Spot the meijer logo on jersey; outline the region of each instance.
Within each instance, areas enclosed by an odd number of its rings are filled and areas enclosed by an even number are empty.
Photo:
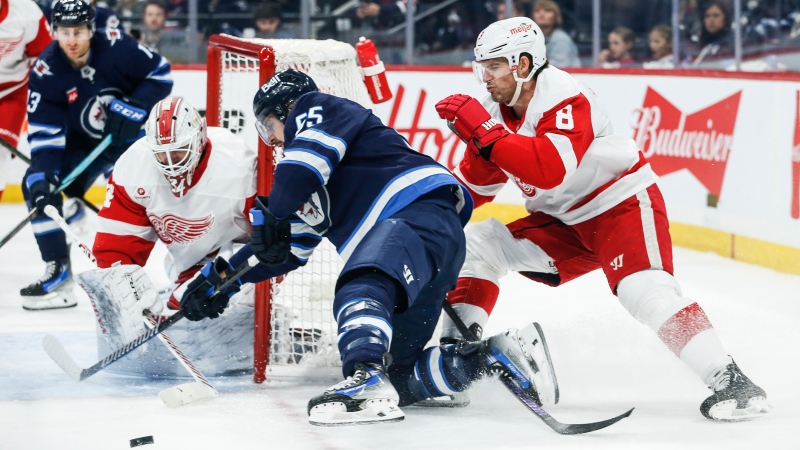
[[[684,113],[652,88],[648,87],[642,107],[634,112],[634,139],[657,174],[663,175],[687,168],[712,194],[719,196],[733,141],[733,134],[741,95],[741,91],[691,114]]]

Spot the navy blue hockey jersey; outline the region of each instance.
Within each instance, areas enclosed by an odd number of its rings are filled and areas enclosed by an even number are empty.
[[[269,198],[269,210],[280,219],[295,214],[292,224],[292,253],[303,265],[323,236],[329,239],[345,261],[367,233],[376,223],[399,211],[419,197],[439,187],[449,185],[460,186],[452,173],[431,158],[412,149],[404,138],[393,129],[384,125],[372,112],[349,100],[317,92],[302,94],[287,117],[284,132],[284,158],[276,165],[274,185]],[[471,199],[466,198],[461,213],[465,224],[471,213]]]
[[[116,29],[103,29],[96,32],[92,39],[88,64],[80,69],[73,68],[59,47],[57,41],[53,41],[40,55],[31,71],[29,86],[28,110],[29,130],[28,139],[31,147],[32,171],[56,170],[60,166],[65,150],[89,151],[97,145],[102,137],[105,118],[104,106],[114,98],[126,97],[138,101],[149,112],[152,107],[171,92],[173,82],[169,63],[163,57]],[[118,157],[124,149],[110,149]]]

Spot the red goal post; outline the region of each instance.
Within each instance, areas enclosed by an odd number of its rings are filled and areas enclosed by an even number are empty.
[[[276,40],[244,39],[226,35],[214,35],[209,38],[207,53],[207,92],[206,119],[209,126],[225,127],[243,137],[249,144],[258,148],[257,195],[268,195],[273,182],[273,173],[278,155],[257,137],[252,110],[252,100],[257,89],[275,73],[290,67],[306,72],[313,77],[320,91],[351,99],[368,108],[373,107],[357,66],[355,49],[348,44],[332,40],[280,39]],[[279,284],[273,279],[256,285],[254,348],[254,382],[261,383],[267,378],[313,378],[338,376],[339,357],[336,348],[336,326],[330,311],[333,299],[333,288],[342,263],[332,246],[324,240],[306,266],[290,274]]]

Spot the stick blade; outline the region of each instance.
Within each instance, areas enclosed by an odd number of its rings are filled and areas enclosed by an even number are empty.
[[[217,390],[201,382],[192,382],[171,387],[160,391],[158,395],[165,404],[171,408],[176,408],[199,401],[211,399],[217,397],[219,394]]]
[[[42,344],[43,348],[48,355],[59,366],[75,381],[81,381],[82,368],[77,364],[64,347],[63,344],[54,336],[48,333],[43,340]]]

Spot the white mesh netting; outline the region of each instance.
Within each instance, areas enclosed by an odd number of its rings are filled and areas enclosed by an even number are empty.
[[[270,320],[272,332],[266,376],[274,378],[284,375],[309,375],[319,368],[337,367],[340,363],[336,342],[337,330],[331,311],[335,282],[343,263],[332,245],[324,239],[305,267],[289,274],[272,291]],[[373,107],[357,67],[354,48],[348,44],[331,40],[274,40],[248,39],[253,43],[274,48],[276,72],[292,67],[310,74],[321,91],[350,99],[368,108]],[[244,137],[247,142],[255,147],[258,142],[252,110],[252,100],[259,85],[259,62],[256,58],[224,50],[221,54],[220,87],[220,125]]]

